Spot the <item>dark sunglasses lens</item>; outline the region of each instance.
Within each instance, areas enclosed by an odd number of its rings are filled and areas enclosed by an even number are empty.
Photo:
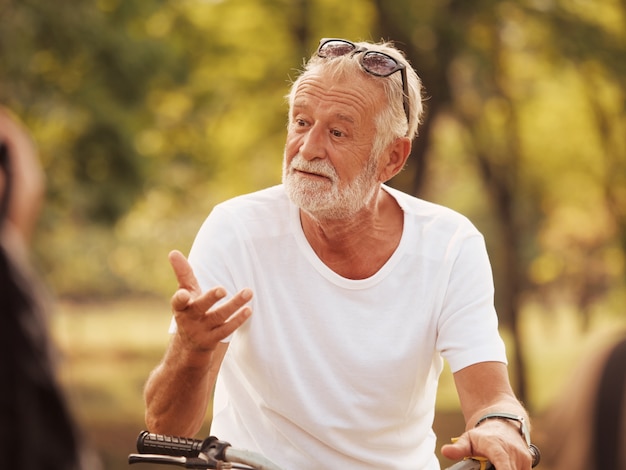
[[[397,61],[391,57],[380,53],[370,51],[365,53],[362,60],[363,66],[371,73],[380,76],[387,76],[393,73],[399,69],[399,65]]]
[[[340,41],[328,41],[320,46],[318,53],[321,57],[329,58],[342,56],[350,53],[355,50],[355,46],[351,43]]]

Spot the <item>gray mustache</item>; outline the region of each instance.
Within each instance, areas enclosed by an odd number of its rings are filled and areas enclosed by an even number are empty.
[[[319,175],[326,177],[332,180],[336,179],[336,174],[335,170],[328,162],[322,161],[308,161],[298,154],[291,162],[290,167],[295,170],[302,171]]]

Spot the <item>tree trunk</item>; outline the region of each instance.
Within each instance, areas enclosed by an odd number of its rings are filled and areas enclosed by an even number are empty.
[[[525,357],[523,353],[522,340],[520,329],[520,307],[524,281],[522,280],[523,264],[521,260],[521,249],[520,230],[513,205],[515,184],[507,182],[513,169],[509,169],[498,176],[488,156],[480,152],[476,153],[481,174],[491,196],[494,206],[500,231],[500,242],[497,254],[501,259],[499,264],[502,277],[501,282],[495,282],[500,290],[498,308],[500,317],[505,320],[511,330],[513,338],[513,354],[509,356],[513,366],[510,370],[517,397],[525,404],[528,400],[528,392]]]

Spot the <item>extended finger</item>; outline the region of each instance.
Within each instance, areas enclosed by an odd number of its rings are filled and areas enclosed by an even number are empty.
[[[234,316],[243,306],[251,300],[253,294],[251,290],[246,288],[242,290],[226,301],[219,305],[209,309],[206,314],[209,319],[211,324],[216,327],[226,322],[230,318]],[[211,296],[211,292],[209,291],[197,300],[198,305],[201,305],[206,302],[212,305],[215,303]]]
[[[206,314],[208,309],[221,299],[226,296],[226,291],[221,287],[216,287],[194,299],[191,292],[183,288],[177,290],[171,300],[171,305],[174,313],[194,313],[200,316]]]
[[[200,292],[200,287],[189,263],[185,256],[179,250],[174,250],[169,253],[168,257],[177,279],[179,288],[194,292]]]
[[[190,348],[200,350],[211,350],[215,348],[216,344],[229,336],[250,317],[252,310],[246,303],[252,297],[252,292],[248,289],[244,289],[228,300],[219,305],[215,305],[216,301],[227,294],[224,288],[217,287],[194,299],[190,299],[187,292],[183,290],[176,293],[171,304],[179,300],[183,309],[178,311],[174,310],[174,313],[178,327],[178,332]],[[206,305],[212,306],[208,311]],[[186,299],[190,300],[185,304]]]
[[[252,298],[252,290],[244,289],[217,306],[218,301],[226,296],[226,290],[221,287],[216,287],[195,298],[194,299],[186,289],[179,289],[172,298],[171,303],[173,311],[179,325],[189,322],[202,323],[201,329],[206,332],[221,328],[225,323],[229,323],[228,329],[235,329],[247,319],[251,312],[250,307],[244,305]],[[235,318],[243,315],[244,318]]]
[[[218,326],[213,329],[212,332],[214,334],[218,341],[225,339],[233,333],[251,316],[252,312],[252,308],[246,305],[237,311],[232,315],[226,321],[222,323]]]

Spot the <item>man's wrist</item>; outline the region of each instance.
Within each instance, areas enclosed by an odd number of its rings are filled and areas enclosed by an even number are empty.
[[[520,435],[522,436],[528,446],[532,445],[531,444],[530,433],[528,427],[526,418],[524,416],[518,415],[512,413],[499,412],[489,413],[485,415],[478,419],[474,427],[478,427],[482,422],[492,419],[508,420],[509,421],[518,423]]]

